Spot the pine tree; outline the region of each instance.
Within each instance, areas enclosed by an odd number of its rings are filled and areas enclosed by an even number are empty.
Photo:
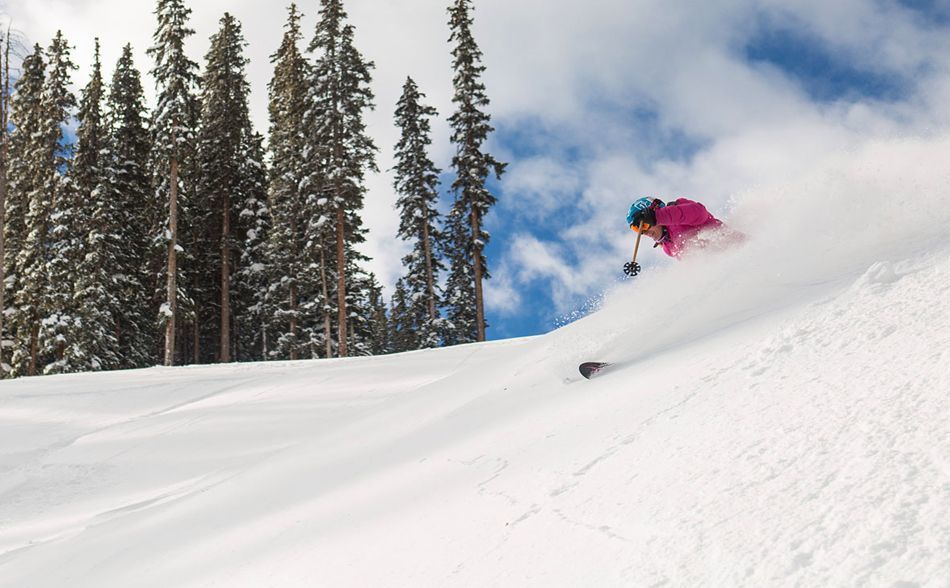
[[[443,236],[438,228],[439,216],[436,206],[438,197],[439,171],[428,157],[427,149],[431,142],[429,117],[437,115],[433,107],[421,105],[420,100],[424,97],[412,79],[408,77],[395,113],[397,126],[401,129],[401,137],[395,148],[396,161],[394,186],[399,198],[396,205],[401,215],[398,236],[413,243],[413,250],[403,260],[406,272],[403,284],[408,303],[412,306],[407,311],[410,322],[406,329],[414,334],[413,348],[437,347],[440,343],[442,327],[438,312],[440,297],[438,290],[438,272],[444,268],[436,253]]]
[[[446,222],[445,256],[449,261],[450,271],[446,282],[444,301],[446,312],[446,324],[444,333],[446,346],[473,342],[478,340],[478,323],[476,309],[476,294],[474,286],[475,282],[472,265],[469,258],[471,238],[470,228],[463,213],[456,206],[447,216]]]
[[[39,209],[38,204],[45,202],[43,175],[52,162],[52,153],[47,154],[48,141],[43,106],[43,89],[45,85],[46,69],[41,46],[35,45],[31,54],[25,57],[22,63],[22,73],[16,84],[16,98],[13,102],[12,119],[15,126],[11,135],[9,199],[6,204],[4,228],[6,251],[4,260],[7,289],[12,293],[8,330],[12,337],[13,347],[10,363],[12,375],[36,375],[38,367],[38,337],[40,316],[40,300],[42,282],[35,279],[38,268],[42,261],[42,249],[45,245],[48,210]],[[27,270],[31,273],[30,280],[26,279]]]
[[[369,284],[367,304],[369,312],[367,316],[369,325],[369,352],[375,356],[392,352],[392,346],[390,335],[391,330],[382,288],[373,274],[370,274],[371,280]]]
[[[8,297],[7,292],[7,276],[6,272],[8,251],[6,244],[6,234],[7,230],[6,215],[9,186],[9,169],[10,165],[9,136],[11,85],[10,62],[12,41],[9,29],[6,35],[0,34],[0,378],[4,377],[12,370],[6,359],[6,351],[8,344],[12,345],[12,337],[8,335],[6,318]]]
[[[370,88],[372,62],[365,61],[354,45],[354,27],[345,23],[346,15],[340,0],[321,0],[320,18],[309,50],[318,54],[312,73],[310,104],[305,123],[309,141],[307,155],[315,163],[307,180],[311,200],[315,200],[311,209],[317,215],[311,220],[310,240],[319,250],[323,271],[332,271],[335,285],[324,281],[323,289],[326,294],[335,289],[337,353],[343,357],[348,355],[348,321],[347,296],[355,277],[349,272],[354,266],[347,258],[356,244],[365,241],[365,231],[359,214],[363,207],[365,173],[376,170],[375,157],[376,148],[366,131],[362,112],[373,107],[373,95]],[[327,249],[330,242],[335,245],[331,265]],[[326,234],[332,226],[332,236]]]
[[[389,337],[391,349],[395,352],[401,352],[418,349],[418,343],[414,325],[414,318],[412,314],[412,306],[403,277],[397,281],[391,301],[389,317]]]
[[[347,302],[352,311],[348,319],[349,347],[352,355],[363,356],[387,353],[389,349],[388,321],[382,290],[374,274],[363,271],[356,262],[348,270],[351,279],[348,283]],[[353,254],[352,258],[359,259],[359,255]]]
[[[33,169],[40,192],[34,192],[29,199],[27,215],[27,237],[18,263],[22,278],[22,295],[29,303],[39,324],[30,334],[30,373],[35,373],[43,363],[47,372],[70,371],[74,368],[66,354],[71,332],[78,318],[72,303],[73,286],[75,282],[75,263],[80,252],[77,247],[74,191],[66,175],[69,169],[72,147],[65,139],[62,129],[69,121],[77,102],[70,91],[70,73],[75,67],[70,58],[68,45],[59,31],[48,50],[49,68],[42,91],[40,128],[37,134],[43,144],[41,160]]]
[[[451,140],[457,147],[452,163],[457,175],[451,187],[457,196],[452,211],[461,219],[466,219],[469,224],[467,238],[460,231],[453,235],[454,247],[464,247],[469,253],[473,284],[476,327],[476,340],[484,341],[486,329],[482,288],[482,280],[490,278],[483,250],[490,237],[484,229],[484,219],[496,199],[485,186],[492,171],[499,180],[506,166],[482,150],[482,145],[494,129],[490,124],[490,116],[482,110],[490,103],[480,78],[486,67],[481,65],[482,54],[472,35],[471,0],[456,0],[449,9],[451,34],[450,41],[455,43],[452,53],[455,75],[453,81],[455,92],[453,98],[457,110],[449,120],[453,130]],[[459,315],[467,313],[464,309],[452,308],[450,314]],[[453,275],[459,278],[466,272],[452,267]],[[448,303],[468,303],[467,296]],[[462,256],[455,255],[452,263],[462,263]]]
[[[201,125],[199,120],[196,135],[195,150],[189,166],[194,189],[188,199],[187,213],[179,226],[181,244],[184,250],[179,254],[179,267],[188,268],[180,273],[179,282],[187,295],[179,302],[179,312],[181,324],[179,350],[184,362],[199,364],[217,362],[220,356],[221,284],[221,241],[220,236],[221,212],[215,209],[216,202],[204,192],[202,176]]]
[[[119,240],[119,225],[116,204],[111,198],[108,155],[112,152],[103,111],[105,93],[101,70],[99,43],[97,38],[92,77],[82,93],[78,116],[77,147],[73,169],[73,188],[77,196],[74,216],[86,227],[78,233],[84,254],[79,257],[74,299],[81,322],[72,337],[74,361],[83,370],[115,369],[121,364],[116,336],[116,318],[122,311],[119,289],[118,259],[125,244]]]
[[[78,69],[71,59],[70,47],[59,31],[48,49],[49,66],[43,98],[49,148],[52,154],[52,164],[44,173],[44,192],[48,201],[37,208],[47,210],[47,240],[43,247],[46,258],[34,269],[36,279],[42,283],[42,327],[39,333],[39,352],[49,360],[43,373],[60,373],[80,371],[86,362],[83,350],[76,346],[76,332],[82,327],[80,314],[74,299],[80,258],[84,255],[83,232],[86,223],[76,187],[71,180],[73,148],[62,130],[71,120],[78,101],[70,90],[72,70]]]
[[[151,126],[154,138],[152,158],[155,176],[155,193],[165,206],[157,239],[165,246],[167,257],[164,303],[161,312],[165,332],[164,365],[173,365],[175,360],[178,305],[179,300],[187,301],[187,293],[180,292],[178,260],[180,212],[187,216],[187,193],[182,190],[183,183],[187,186],[187,169],[192,152],[198,108],[195,93],[198,83],[197,64],[189,59],[184,52],[184,41],[195,32],[186,26],[191,10],[185,7],[182,0],[159,0],[156,11],[158,26],[153,38],[155,44],[147,52],[156,61],[152,73],[158,89],[158,99]]]
[[[313,339],[314,328],[309,328],[302,307],[319,297],[318,274],[311,269],[318,259],[310,259],[307,254],[315,252],[317,247],[308,247],[308,226],[305,220],[316,215],[315,211],[307,212],[307,206],[316,202],[315,198],[305,199],[306,182],[304,174],[308,163],[305,157],[304,115],[307,110],[308,63],[297,47],[301,39],[300,18],[296,5],[292,3],[281,46],[270,60],[275,64],[274,75],[269,85],[269,106],[270,124],[269,145],[271,164],[268,189],[272,227],[267,239],[268,278],[269,286],[266,294],[269,324],[273,331],[273,345],[269,345],[269,356],[278,359],[298,359],[306,350],[319,346],[320,341]],[[324,302],[320,301],[316,312],[322,320]]]
[[[235,307],[238,336],[238,360],[243,361],[267,359],[268,346],[270,338],[268,317],[271,313],[267,296],[268,278],[268,262],[267,241],[271,226],[269,210],[267,204],[267,171],[264,165],[263,137],[255,132],[250,138],[241,170],[242,184],[240,191],[244,199],[239,219],[242,230],[238,236],[242,241],[239,267],[235,280],[236,298]]]
[[[160,209],[152,194],[148,170],[150,141],[141,75],[134,65],[131,45],[126,45],[117,64],[111,81],[108,100],[108,122],[111,151],[107,169],[106,200],[115,208],[115,240],[122,245],[117,254],[114,276],[120,306],[115,316],[117,345],[121,351],[121,368],[142,367],[153,363],[158,335],[152,316],[152,277],[158,269],[150,266],[150,244],[149,233],[156,222]]]
[[[248,60],[242,55],[245,43],[239,22],[227,12],[220,21],[220,29],[211,39],[211,46],[206,57],[200,126],[198,138],[198,184],[197,195],[202,201],[202,209],[210,212],[209,224],[204,228],[211,231],[207,241],[211,246],[210,251],[218,252],[212,264],[219,275],[215,290],[219,310],[217,359],[221,362],[231,361],[234,342],[232,309],[233,281],[242,242],[241,212],[249,195],[243,192],[249,187],[245,175],[250,171],[247,162],[253,138],[247,102],[250,89],[244,72]],[[210,306],[206,300],[199,303],[200,307]]]

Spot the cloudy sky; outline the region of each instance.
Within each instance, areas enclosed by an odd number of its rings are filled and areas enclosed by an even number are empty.
[[[855,151],[868,142],[944,136],[950,120],[950,0],[585,0],[475,0],[475,35],[484,53],[485,77],[495,130],[487,149],[510,166],[495,188],[499,203],[486,221],[493,236],[487,251],[493,276],[486,288],[490,339],[544,332],[586,308],[617,280],[634,244],[623,220],[628,204],[638,196],[689,197],[703,201],[713,212],[755,236],[756,214],[793,205],[795,196],[776,189],[832,157]],[[405,245],[395,240],[397,221],[391,184],[392,148],[398,138],[392,114],[405,77],[412,76],[441,115],[434,125],[433,160],[447,171],[452,154],[446,118],[453,112],[446,0],[344,0],[362,53],[376,64],[373,83],[377,107],[367,118],[379,149],[380,174],[370,179],[366,213],[372,269],[387,287],[398,279]],[[77,89],[87,81],[95,36],[101,39],[104,65],[111,70],[124,43],[132,43],[140,70],[152,67],[145,54],[154,28],[154,1],[134,0],[0,0],[0,5],[29,43],[46,45],[59,28],[75,47]],[[272,71],[269,57],[279,45],[286,13],[277,3],[260,0],[191,0],[193,36],[188,50],[200,65],[221,16],[227,9],[243,23],[252,87],[252,112],[257,129],[266,133],[266,86]],[[319,7],[317,0],[299,1],[308,42]],[[646,267],[669,262],[650,249],[640,255]]]

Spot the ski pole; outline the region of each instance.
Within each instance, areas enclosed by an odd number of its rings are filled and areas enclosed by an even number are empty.
[[[632,263],[636,263],[637,255],[640,242],[642,236],[643,222],[641,221],[638,227],[637,237],[636,240]]]
[[[643,221],[641,221],[638,226],[636,242],[632,261],[624,265],[624,270],[625,274],[631,277],[638,275],[641,269],[639,265],[636,261],[641,237],[642,237]]]

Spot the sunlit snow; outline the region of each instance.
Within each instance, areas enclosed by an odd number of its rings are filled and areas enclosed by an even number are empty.
[[[944,156],[924,143],[871,147],[871,156],[906,162],[898,167],[868,165],[858,153],[786,189],[787,207],[763,206],[780,195],[760,192],[744,196],[730,221],[751,237],[742,247],[648,270],[608,292],[597,312],[544,336],[369,358],[170,368],[24,379],[0,382],[0,586],[945,586],[950,584],[950,217],[946,209],[946,179],[930,172]],[[590,382],[579,377],[575,366],[589,359],[614,363]],[[894,196],[902,185],[914,185],[904,202]]]

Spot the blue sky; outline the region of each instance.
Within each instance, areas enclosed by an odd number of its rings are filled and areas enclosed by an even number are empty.
[[[914,107],[922,81],[945,75],[944,65],[935,54],[922,53],[911,63],[874,59],[871,46],[863,46],[862,42],[825,35],[806,15],[797,15],[785,10],[775,12],[750,10],[746,17],[756,23],[730,42],[735,66],[767,72],[778,93],[790,94],[816,112],[859,104],[880,111],[887,118],[896,107]],[[648,98],[615,105],[598,99],[596,91],[588,106],[595,112],[610,112],[617,126],[628,130],[637,143],[648,143],[646,150],[639,144],[619,142],[618,147],[645,167],[674,162],[688,169],[695,158],[716,143],[717,139],[665,115],[662,106]],[[539,279],[520,280],[515,290],[525,302],[511,309],[497,308],[489,314],[493,336],[504,337],[542,333],[585,311],[615,281],[622,279],[619,268],[627,258],[619,255],[602,261],[613,270],[577,290],[568,302],[553,300],[550,281]],[[520,234],[528,233],[543,242],[562,243],[564,231],[588,211],[574,203],[552,208],[542,222],[535,222],[515,206],[504,204],[510,201],[503,181],[501,211],[491,224],[493,243],[489,250],[489,262],[495,267],[506,258],[506,245]],[[495,140],[516,162],[552,152],[566,165],[578,165],[582,148],[572,143],[570,133],[538,132],[531,123],[521,126],[501,123]],[[901,17],[909,30],[894,27],[903,35],[913,36],[919,29],[922,38],[935,34],[950,36],[950,4],[906,0],[898,3],[879,2],[880,28],[868,38],[878,42],[889,33],[884,16]],[[632,186],[626,197],[615,198],[610,214],[616,221],[608,230],[627,235],[623,220],[627,202],[641,195],[668,197],[680,194],[707,201],[715,213],[728,216],[727,195],[720,191],[681,193],[674,184],[649,184]],[[564,265],[573,268],[583,263],[570,248],[562,248]],[[701,94],[702,86],[687,89]],[[856,19],[869,12],[855,11]],[[664,261],[651,258],[646,265]]]
[[[819,38],[814,38],[807,33],[793,28],[783,28],[763,27],[745,47],[745,58],[752,64],[761,63],[771,65],[799,84],[807,95],[813,100],[823,102],[842,100],[859,100],[867,98],[882,100],[902,100],[913,90],[911,76],[905,76],[900,72],[853,65],[847,54],[837,53]]]
[[[781,185],[830,157],[875,140],[943,132],[950,120],[950,2],[941,0],[802,0],[792,3],[776,0],[592,0],[582,3],[559,0],[477,0],[474,33],[484,53],[485,77],[495,132],[486,148],[510,166],[501,182],[492,184],[500,202],[485,221],[493,236],[487,251],[492,278],[486,287],[490,339],[544,333],[594,303],[602,293],[616,285],[634,244],[623,219],[630,202],[638,196],[692,197],[753,235],[761,208],[784,204],[755,200],[764,186]],[[361,51],[376,64],[373,83],[377,107],[366,119],[378,146],[381,173],[369,178],[365,219],[370,232],[365,252],[373,258],[370,268],[388,288],[398,279],[406,246],[396,240],[391,150],[398,137],[392,114],[406,75],[412,76],[440,115],[433,123],[433,160],[448,173],[452,154],[446,118],[453,112],[446,0],[345,0]],[[107,77],[124,43],[132,43],[139,68],[150,68],[146,54],[154,27],[153,3],[118,0],[32,0],[7,3],[4,8],[29,41],[46,45],[59,27],[75,47],[77,89],[88,77],[94,37],[99,35]],[[268,58],[278,47],[286,14],[254,0],[195,0],[191,25],[197,31],[187,50],[200,63],[221,15],[227,10],[242,21],[248,45],[252,114],[258,130],[266,131],[266,86],[273,70]],[[307,42],[316,19],[317,1],[299,2]],[[671,262],[649,248],[640,252],[645,273]]]

